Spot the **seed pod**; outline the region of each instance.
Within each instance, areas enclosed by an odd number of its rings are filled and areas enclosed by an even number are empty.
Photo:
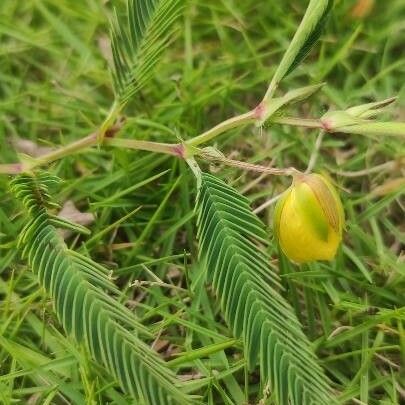
[[[297,263],[301,263],[319,260],[333,260],[342,238],[342,232],[344,224],[344,214],[342,204],[336,190],[326,178],[318,174],[299,174],[294,177],[292,185],[285,192],[279,200],[276,206],[274,216],[274,233],[284,254],[291,260]]]

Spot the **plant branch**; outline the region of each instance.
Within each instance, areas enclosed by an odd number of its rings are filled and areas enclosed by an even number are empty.
[[[313,151],[311,154],[307,168],[304,173],[310,173],[313,169],[315,166],[319,153],[321,146],[325,133],[322,129],[319,133],[314,146]]]
[[[40,157],[34,160],[27,165],[27,169],[32,169],[38,166],[51,163],[59,159],[72,154],[79,152],[88,147],[95,145],[97,142],[98,136],[98,132],[95,132],[79,140],[73,142],[63,147],[59,148]]]
[[[183,147],[181,143],[173,144],[152,142],[148,141],[117,138],[114,137],[122,127],[122,121],[107,129],[102,129],[104,136],[102,144],[110,146],[168,154],[174,156],[185,158],[186,151],[187,147],[193,147],[207,142],[230,129],[255,122],[261,114],[258,107],[246,113],[236,116],[226,120],[197,136],[185,142]],[[29,162],[8,164],[0,164],[0,174],[16,174],[42,166],[53,162],[59,159],[72,154],[81,152],[90,147],[97,145],[100,141],[100,132],[96,131],[88,136],[57,149]],[[312,128],[322,128],[322,124],[320,120],[314,119],[304,119],[293,117],[275,117],[271,122],[279,124]]]
[[[161,143],[148,141],[138,140],[119,138],[106,138],[103,143],[109,146],[124,148],[154,152],[160,153],[167,154],[179,157],[183,157],[184,149],[182,144],[175,144]]]
[[[17,174],[21,172],[22,170],[22,163],[14,163],[10,164],[1,164],[0,167],[0,174]]]
[[[405,159],[401,159],[394,161],[396,160],[386,162],[382,164],[369,168],[361,170],[355,171],[338,171],[334,172],[339,176],[348,177],[354,177],[367,176],[374,173],[381,173],[387,171],[399,171],[403,167],[405,163]]]
[[[211,149],[209,150],[205,150],[203,149],[198,156],[204,159],[211,161],[218,162],[224,164],[228,166],[239,168],[245,170],[257,172],[264,173],[271,175],[282,176],[292,176],[302,173],[293,167],[285,168],[277,168],[267,167],[262,165],[258,165],[246,162],[230,159],[226,157],[219,153],[213,153]]]
[[[273,124],[274,123],[285,125],[301,127],[314,128],[323,128],[323,125],[320,119],[313,119],[294,117],[275,117],[270,120]]]
[[[282,195],[282,193],[279,194],[266,201],[258,207],[253,210],[254,213],[257,214],[259,213],[269,206],[275,203],[279,200]]]
[[[219,351],[232,347],[240,345],[241,341],[238,339],[231,339],[233,338],[225,340],[224,342],[217,343],[187,352],[183,353],[178,353],[174,359],[170,360],[166,363],[169,367],[177,367],[185,363],[188,363],[198,359],[205,358]]]
[[[167,154],[185,159],[199,153],[196,147],[212,140],[228,130],[251,123],[260,123],[263,117],[263,104],[261,103],[252,110],[224,121],[197,136],[182,143],[171,144],[129,139],[115,138],[115,135],[121,130],[123,123],[120,119],[116,124],[109,127],[105,125],[111,125],[111,120],[116,118],[117,111],[114,105],[106,121],[97,131],[83,138],[35,159],[28,160],[21,163],[0,164],[0,174],[16,174],[33,169],[37,167],[51,163],[59,159],[82,151],[87,148],[99,144],[117,147]],[[403,135],[403,123],[368,123],[361,125],[353,125],[345,127],[339,126],[335,129],[329,125],[330,123],[322,117],[322,119],[274,116],[270,118],[271,123],[324,130],[328,132],[369,133],[386,133],[397,135]],[[276,174],[276,170],[255,165],[245,164],[245,169],[271,174]],[[230,166],[242,167],[243,162],[234,161],[222,157],[219,161]],[[218,156],[214,157],[206,154],[205,159],[218,160]],[[304,91],[307,87],[294,92]],[[284,176],[285,172],[279,174]]]
[[[90,147],[97,145],[100,140],[100,132],[97,131],[79,140],[73,142],[63,147],[54,150],[40,157],[23,163],[3,164],[0,165],[0,174],[16,174],[34,169],[34,168],[48,164],[66,156],[81,152]],[[184,153],[183,145],[179,144],[169,144],[146,141],[141,141],[129,139],[113,138],[120,130],[122,126],[122,122],[120,122],[104,131],[104,139],[102,142],[103,145],[155,152],[173,155],[174,156],[183,157]]]
[[[197,146],[203,143],[205,143],[213,139],[217,136],[233,128],[250,123],[255,122],[257,118],[257,113],[256,108],[244,114],[239,115],[226,120],[220,123],[212,128],[193,138],[185,142],[188,146]]]

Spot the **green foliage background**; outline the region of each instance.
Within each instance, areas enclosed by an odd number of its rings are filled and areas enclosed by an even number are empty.
[[[257,403],[263,395],[257,372],[248,373],[240,341],[233,338],[210,288],[202,288],[201,268],[198,264],[194,213],[195,181],[185,165],[174,158],[147,153],[105,148],[95,148],[52,164],[50,171],[65,180],[55,197],[61,203],[71,199],[81,211],[95,213],[91,237],[69,237],[67,245],[112,269],[115,282],[154,338],[147,341],[169,361],[177,351],[188,355],[173,365],[205,403],[228,404]],[[403,170],[398,162],[404,151],[402,140],[386,137],[368,138],[357,135],[338,134],[325,136],[315,169],[329,171],[340,186],[348,220],[344,246],[334,263],[321,263],[299,268],[286,262],[271,248],[271,267],[278,268],[286,291],[284,295],[293,306],[342,403],[399,404],[405,392],[400,367],[405,359],[404,308],[403,221]],[[179,137],[186,140],[226,118],[256,105],[305,11],[306,1],[196,0],[187,5],[176,38],[150,82],[127,107],[128,120],[121,134],[128,138],[173,142]],[[1,1],[0,8],[0,163],[16,162],[16,138],[28,139],[43,147],[61,145],[88,135],[103,121],[113,99],[109,69],[108,18],[111,14],[111,2],[63,0]],[[62,331],[47,297],[17,251],[15,243],[25,221],[7,186],[8,176],[0,176],[0,403],[97,403],[126,403],[130,402],[99,366]],[[321,41],[302,65],[282,83],[281,90],[325,81],[329,84],[311,99],[288,112],[293,116],[318,117],[327,111],[398,95],[399,99],[388,119],[403,121],[405,61],[403,57],[405,4],[401,0],[378,2],[370,15],[361,20],[349,17],[354,1],[337,1]],[[237,159],[305,169],[314,148],[317,132],[274,125],[260,131],[252,126],[232,131],[219,139],[221,150]],[[204,166],[244,193],[255,209],[287,187],[287,180],[244,173],[234,169]],[[259,213],[270,230],[273,205]],[[137,279],[148,283],[132,285]]]

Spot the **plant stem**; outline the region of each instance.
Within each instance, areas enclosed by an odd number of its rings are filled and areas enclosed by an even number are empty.
[[[97,134],[97,139],[98,143],[102,143],[106,136],[108,136],[108,132],[110,128],[114,127],[114,123],[117,119],[118,115],[120,114],[121,108],[121,107],[117,101],[118,100],[115,100],[110,109],[108,113],[106,118],[100,127],[100,128]]]
[[[0,167],[0,174],[17,174],[21,172],[22,170],[22,163],[15,163],[11,164],[1,164]]]
[[[177,144],[159,143],[155,142],[138,140],[118,138],[106,138],[103,143],[109,146],[148,151],[167,154],[175,156],[182,157],[183,155],[183,147],[181,144]]]
[[[279,194],[266,201],[261,205],[253,210],[253,213],[257,214],[259,213],[269,206],[275,203],[279,200],[282,195],[282,193]]]
[[[203,143],[205,143],[213,139],[217,136],[230,129],[235,128],[242,125],[256,121],[257,117],[257,113],[254,109],[246,113],[236,116],[222,122],[214,127],[203,133],[185,142],[188,145],[193,146],[197,146]]]
[[[223,342],[213,344],[202,348],[183,353],[178,354],[178,357],[171,360],[167,362],[169,367],[176,367],[182,364],[194,361],[195,360],[207,357],[217,352],[240,344],[240,340],[236,339],[229,339]]]
[[[257,108],[245,113],[231,118],[222,122],[214,127],[191,139],[185,142],[185,145],[179,144],[172,144],[133,140],[118,138],[114,138],[115,134],[121,129],[122,123],[119,123],[107,129],[103,129],[104,132],[102,144],[117,147],[148,151],[167,154],[174,156],[185,158],[186,151],[187,147],[195,147],[211,140],[230,129],[250,123],[255,122],[258,118],[260,112]],[[0,166],[0,174],[17,174],[26,170],[31,170],[37,167],[51,163],[59,159],[72,154],[80,152],[89,147],[96,145],[100,140],[100,130],[78,140],[29,162],[25,163],[4,164]],[[271,120],[273,123],[312,128],[322,128],[322,123],[316,119],[304,119],[292,117],[277,117]],[[267,167],[265,172],[269,173]]]
[[[279,176],[292,176],[302,173],[293,167],[285,168],[275,168],[263,166],[241,161],[230,159],[223,156],[213,155],[208,152],[202,151],[199,156],[205,159],[222,163],[228,166],[235,167],[246,170],[269,174]]]
[[[319,153],[323,139],[325,134],[325,130],[321,130],[319,133],[314,146],[313,151],[311,154],[307,168],[304,173],[310,173],[313,169],[315,166]]]
[[[71,143],[64,147],[57,149],[34,160],[32,163],[28,164],[28,168],[31,169],[35,168],[35,167],[50,163],[63,157],[79,152],[88,147],[95,145],[97,142],[98,137],[98,133],[95,132],[77,141]]]
[[[17,174],[47,164],[69,155],[80,152],[89,147],[95,146],[99,140],[99,132],[95,132],[79,140],[57,149],[36,159],[34,159],[26,163],[22,163],[6,164],[0,165],[0,174]],[[121,127],[117,125],[107,130],[103,141],[103,145],[108,145],[118,147],[162,153],[180,157],[183,157],[184,151],[183,145],[179,144],[169,144],[146,141],[142,141],[118,138],[112,138]]]
[[[352,177],[367,176],[374,173],[381,173],[387,171],[394,171],[399,170],[404,166],[405,160],[401,163],[401,159],[397,161],[389,161],[379,165],[369,168],[361,170],[355,171],[335,171],[338,176],[348,177]]]
[[[275,117],[270,120],[272,123],[283,124],[293,126],[312,128],[323,128],[323,126],[320,120],[318,119],[310,119],[291,117]]]

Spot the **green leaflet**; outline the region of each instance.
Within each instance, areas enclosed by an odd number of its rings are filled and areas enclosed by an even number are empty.
[[[180,15],[182,0],[127,0],[127,20],[118,16],[117,10],[111,25],[111,43],[114,65],[114,69],[112,73],[115,92],[118,103],[121,109],[134,94],[138,92],[148,81],[151,77],[153,70],[170,40],[173,29],[173,24]]]
[[[119,290],[111,283],[108,270],[87,258],[69,250],[54,225],[66,225],[66,221],[60,221],[48,213],[47,208],[55,206],[48,191],[48,186],[55,184],[57,179],[47,174],[32,175],[22,174],[11,181],[11,188],[18,199],[22,201],[30,217],[28,222],[21,234],[20,243],[25,258],[42,285],[53,300],[55,310],[65,330],[79,342],[85,344],[94,359],[105,366],[108,371],[117,379],[124,390],[132,396],[140,404],[190,404],[193,400],[180,389],[180,383],[172,372],[149,346],[139,339],[138,333],[149,336],[148,330],[138,323],[131,312],[109,294],[119,295]]]
[[[307,55],[321,34],[327,19],[329,13],[333,5],[333,0],[310,0],[306,13],[279,65],[273,77],[264,99],[267,100],[273,96],[274,92],[281,80],[293,71],[302,61]]]
[[[212,284],[221,302],[222,310],[236,337],[242,337],[249,366],[253,370],[259,359],[263,387],[269,382],[279,404],[330,404],[335,402],[330,392],[328,381],[319,365],[307,339],[292,309],[279,292],[282,289],[278,275],[268,265],[270,258],[260,244],[266,245],[267,234],[262,223],[251,211],[248,200],[222,181],[207,173],[201,173],[201,185],[197,199],[197,223],[201,257],[207,270],[208,281]]]
[[[323,87],[324,83],[315,85],[307,86],[289,91],[284,95],[282,97],[272,98],[265,102],[265,111],[261,120],[263,123],[272,116],[279,112],[279,111],[287,106],[303,100],[309,97],[317,91],[322,87]]]
[[[317,0],[317,6],[319,7],[314,13],[314,19],[308,19],[308,25],[312,23],[312,24],[318,19],[317,23],[307,32],[307,38],[304,43],[302,43],[299,50],[288,69],[283,77],[284,77],[291,73],[301,62],[308,54],[316,42],[319,38],[322,32],[328,17],[333,5],[333,0],[326,0],[326,7],[324,1]]]

